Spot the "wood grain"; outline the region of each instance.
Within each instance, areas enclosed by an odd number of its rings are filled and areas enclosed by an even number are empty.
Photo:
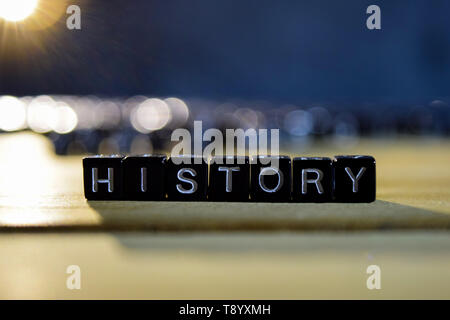
[[[374,155],[377,161],[377,202],[368,204],[323,204],[289,203],[280,204],[200,202],[181,202],[85,201],[82,191],[82,168],[81,157],[56,157],[50,152],[48,142],[41,137],[27,134],[0,137],[0,151],[5,155],[0,161],[0,228],[62,228],[110,230],[137,229],[164,230],[315,230],[344,230],[402,228],[450,228],[450,142],[446,140],[401,140],[396,143],[388,140],[365,141],[351,150],[337,150],[333,147],[319,146],[305,153],[290,151],[292,155],[331,155],[345,153]]]
[[[364,141],[351,150],[337,150],[329,146],[318,146],[309,151],[291,150],[292,155],[309,154],[330,156],[343,153],[370,154],[376,156],[378,169],[378,201],[371,204],[270,204],[148,202],[87,203],[82,194],[81,157],[55,157],[47,141],[41,137],[28,134],[0,136],[0,242],[0,299],[258,299],[450,299],[450,236],[447,230],[428,230],[449,227],[450,143],[445,140],[426,139],[421,141],[408,139]],[[368,290],[366,268],[373,263],[381,267],[381,290]],[[81,290],[69,290],[66,286],[68,265],[78,265],[81,269]]]

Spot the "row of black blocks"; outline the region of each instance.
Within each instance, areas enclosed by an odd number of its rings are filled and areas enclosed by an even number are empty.
[[[117,155],[107,156],[100,155],[83,158],[83,168],[85,197],[89,200],[137,200],[214,201],[301,202],[373,202],[376,196],[376,178],[375,159],[370,156],[337,156],[333,159],[322,157],[297,157],[292,160],[287,156],[268,157],[260,156],[254,158],[234,156],[226,157],[213,157],[208,164],[204,162],[202,157],[190,156],[173,157],[169,159],[164,155],[122,156]],[[276,159],[278,163],[269,162],[270,159]]]

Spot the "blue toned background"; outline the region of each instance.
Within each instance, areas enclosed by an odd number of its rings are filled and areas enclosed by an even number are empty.
[[[419,103],[448,97],[450,80],[450,2],[445,0],[399,1],[321,0],[317,1],[183,0],[158,1],[134,0],[84,1],[76,2],[82,9],[82,31],[70,31],[65,28],[65,14],[59,22],[46,30],[30,32],[19,41],[2,42],[0,66],[0,93],[20,96],[46,93],[59,94],[98,94],[118,96],[128,96],[136,94],[211,98],[216,99],[239,98],[295,103],[301,101],[376,101]],[[366,28],[366,7],[371,4],[380,5],[382,14],[382,30],[371,31]],[[36,49],[36,38],[41,41],[40,48]]]

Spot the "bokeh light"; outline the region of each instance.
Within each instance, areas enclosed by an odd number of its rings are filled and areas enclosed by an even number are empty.
[[[51,119],[50,117],[49,122],[49,126],[57,133],[62,134],[66,134],[72,131],[76,128],[78,121],[77,115],[71,107],[61,101],[52,111]]]
[[[146,100],[137,106],[131,113],[130,120],[134,128],[138,131],[142,133],[148,133],[153,131],[162,129],[171,119],[171,112],[166,102],[162,100],[154,98],[151,98]]]
[[[28,107],[27,117],[27,121],[29,128],[35,132],[39,133],[43,133],[50,132],[52,129],[49,122],[52,116],[53,109],[56,103],[53,98],[49,96],[44,95],[37,97],[31,101]]]
[[[304,136],[309,135],[313,128],[313,119],[312,115],[308,112],[303,110],[295,110],[286,114],[284,121],[284,126],[287,132],[294,136]]]
[[[170,110],[171,114],[171,118],[170,125],[172,128],[176,128],[185,125],[189,117],[189,109],[186,103],[182,100],[178,98],[171,97],[164,100],[165,104],[166,103]]]
[[[2,96],[0,99],[0,129],[6,131],[14,131],[26,128],[26,106],[24,102],[15,97],[11,96]]]

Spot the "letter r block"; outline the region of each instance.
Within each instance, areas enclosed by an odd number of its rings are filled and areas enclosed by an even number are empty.
[[[84,189],[86,199],[91,200],[121,200],[123,197],[123,178],[122,163],[123,156],[117,155],[105,156],[98,155],[94,156],[90,156],[83,159],[83,167]]]
[[[199,156],[194,156],[186,155],[184,156],[180,156],[172,157],[167,161],[166,188],[168,200],[183,201],[205,201],[207,196],[208,174],[208,164],[203,161],[203,157]]]
[[[355,155],[353,156],[336,156],[333,162],[334,178],[334,190],[335,200],[338,202],[371,202],[375,201],[376,195],[376,165],[374,157],[368,156]]]
[[[293,159],[293,200],[297,202],[328,202],[332,201],[332,160],[329,158],[323,157],[299,157]]]

